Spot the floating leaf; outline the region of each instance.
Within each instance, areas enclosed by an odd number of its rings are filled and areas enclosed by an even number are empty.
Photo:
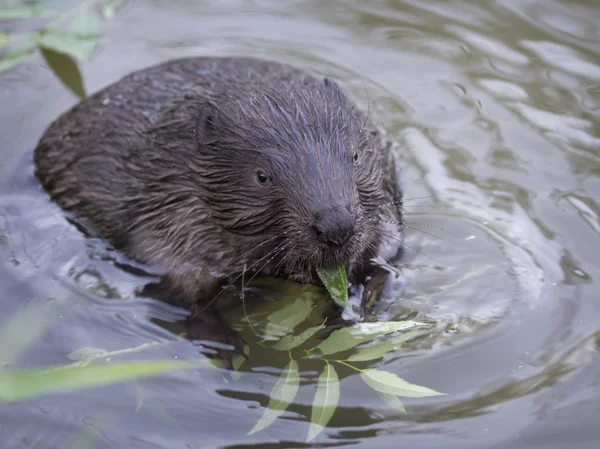
[[[49,13],[39,6],[34,4],[15,3],[11,4],[0,4],[0,19],[15,19],[35,17],[40,17],[48,15]]]
[[[0,61],[0,74],[7,71],[21,63],[24,59],[31,55],[36,51],[36,47],[29,47],[27,48],[16,49],[4,55],[4,56]]]
[[[320,278],[334,300],[340,307],[345,308],[349,305],[348,294],[348,290],[346,273],[346,269],[344,265],[340,265],[334,269],[317,269],[317,272]]]
[[[318,326],[310,327],[298,335],[287,335],[282,338],[279,342],[272,346],[273,349],[282,350],[290,350],[304,343],[323,327],[320,325]]]
[[[85,90],[80,72],[76,63],[69,55],[63,54],[47,48],[41,48],[41,51],[44,58],[49,66],[62,83],[81,99],[86,98]]]
[[[99,32],[100,27],[98,18],[96,16],[91,10],[86,9],[82,9],[80,14],[76,16],[69,26],[69,30],[73,36],[77,39],[78,43],[80,60],[84,62],[88,60],[98,43],[100,33]]]
[[[313,440],[328,424],[339,402],[340,396],[340,388],[339,379],[336,371],[332,365],[327,363],[323,373],[319,376],[317,390],[313,404],[311,416],[311,422],[308,433],[307,442]]]
[[[405,408],[403,404],[397,396],[389,394],[383,393],[379,393],[387,404],[393,408],[400,411],[401,412],[406,414],[407,413]]]
[[[6,47],[8,44],[10,40],[10,36],[8,33],[0,31],[0,49]]]
[[[83,347],[68,354],[67,357],[72,360],[76,361],[87,360],[93,358],[98,355],[105,354],[109,352],[104,349],[95,348],[89,347]]]
[[[423,397],[445,395],[444,393],[440,393],[425,387],[409,383],[396,375],[396,374],[385,371],[373,369],[361,370],[361,378],[372,388],[382,393],[406,397]]]
[[[346,327],[335,331],[325,340],[316,347],[323,355],[328,355],[350,349],[361,343],[366,343],[386,334],[416,326],[424,325],[424,323],[408,320],[407,321],[391,322],[363,323],[359,323],[351,327]]]
[[[107,0],[102,4],[101,8],[102,14],[105,19],[110,19],[113,17],[116,10],[121,2],[121,0]]]
[[[295,327],[306,319],[311,314],[313,303],[309,296],[302,296],[294,301],[291,305],[270,314],[267,318],[267,325],[265,329],[266,337],[268,339],[278,338],[293,331]]]
[[[415,329],[394,338],[391,338],[378,344],[360,348],[357,351],[357,353],[349,357],[347,361],[355,362],[364,361],[369,361],[381,358],[386,354],[395,350],[402,346],[403,343],[415,337],[419,330]]]
[[[62,30],[48,29],[33,36],[33,40],[42,48],[52,50],[56,52],[70,56],[79,61],[85,61],[89,54],[90,45],[96,43],[98,38],[98,34],[77,34]],[[81,26],[76,24],[75,26]]]
[[[296,396],[299,386],[300,381],[297,362],[292,359],[282,374],[277,381],[271,393],[270,399],[264,414],[254,427],[247,435],[251,435],[264,429],[271,425],[287,408]]]
[[[7,402],[25,399],[40,395],[62,391],[69,391],[89,387],[97,387],[141,378],[162,373],[167,371],[197,367],[202,367],[203,364],[181,361],[159,361],[157,362],[130,362],[106,364],[64,369],[25,370],[19,371],[5,370],[0,373],[0,402]]]

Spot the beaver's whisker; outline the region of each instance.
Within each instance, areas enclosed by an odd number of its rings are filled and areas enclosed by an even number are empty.
[[[428,232],[420,229],[409,226],[408,226],[404,223],[400,225],[402,226],[402,227],[416,231],[421,233],[435,238],[441,240],[443,240],[443,238],[434,234]]]
[[[250,327],[254,335],[257,335],[257,333],[252,322],[251,321],[247,313],[245,300],[244,285],[244,274],[246,270],[246,264],[244,264],[242,280],[242,284],[240,293],[240,297],[242,301],[242,304],[244,316]]]
[[[276,235],[265,240],[258,244],[253,246],[254,247],[249,250],[245,252],[244,252],[232,260],[231,263],[233,263],[246,256],[260,247],[287,233],[289,231],[284,231]],[[233,274],[232,272],[230,275]]]
[[[194,318],[204,311],[208,307],[229,287],[235,282],[242,276],[244,272],[242,272],[235,277],[219,292],[202,308],[192,316],[189,318]],[[261,262],[265,258],[270,256],[274,252],[281,248],[285,243],[282,243],[262,257],[253,263],[249,268],[250,269],[255,265]]]
[[[285,246],[282,246],[276,254],[272,254],[274,255],[262,265],[259,269],[255,271],[255,273],[250,279],[248,282],[248,284],[260,273],[265,266],[269,263],[278,255],[283,251],[285,250]]]
[[[442,263],[441,262],[430,256],[424,253],[416,248],[410,246],[401,238],[389,231],[379,228],[375,227],[371,227],[371,229],[375,230],[380,232],[386,236],[395,240],[403,246],[428,258],[438,263]]]

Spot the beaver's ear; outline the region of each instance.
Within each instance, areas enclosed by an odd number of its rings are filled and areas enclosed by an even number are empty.
[[[218,122],[220,118],[218,109],[212,101],[208,100],[198,107],[197,116],[194,132],[197,143],[202,146],[207,145],[218,139]]]

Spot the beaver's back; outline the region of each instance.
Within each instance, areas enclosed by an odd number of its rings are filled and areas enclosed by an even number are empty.
[[[35,150],[36,173],[44,185],[54,182],[53,175],[75,160],[82,153],[87,154],[104,145],[116,144],[119,151],[127,151],[133,145],[123,146],[126,140],[136,139],[138,134],[156,123],[165,112],[188,90],[201,88],[208,94],[222,92],[236,84],[245,85],[254,84],[258,87],[274,83],[285,84],[295,82],[318,82],[305,72],[288,65],[245,57],[197,57],[173,60],[153,67],[132,73],[91,96],[62,115],[49,126]]]
[[[180,162],[172,160],[173,154],[149,152],[148,130],[163,125],[165,116],[191,90],[207,96],[236,89],[236,85],[259,90],[275,83],[284,87],[294,84],[317,84],[317,80],[301,70],[285,64],[245,57],[196,57],[174,60],[132,73],[82,101],[63,114],[48,127],[35,149],[35,172],[42,185],[61,207],[72,212],[118,247],[126,246],[125,236],[132,229],[125,229],[124,224],[133,220],[128,214],[132,203],[152,201],[152,195],[148,190],[148,184],[160,182],[163,175],[167,178],[171,166]]]

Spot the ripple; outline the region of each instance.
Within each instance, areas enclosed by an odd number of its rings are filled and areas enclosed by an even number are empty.
[[[520,45],[536,54],[541,59],[549,65],[563,70],[567,72],[579,75],[592,80],[600,81],[600,66],[586,60],[584,55],[564,45],[546,41],[539,41],[523,40]]]

